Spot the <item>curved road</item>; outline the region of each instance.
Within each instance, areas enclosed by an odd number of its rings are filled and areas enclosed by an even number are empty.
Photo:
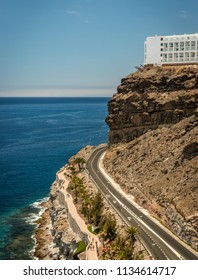
[[[138,228],[139,233],[141,241],[150,253],[154,259],[159,260],[164,260],[168,259],[173,260],[183,259],[190,260],[198,260],[198,254],[192,250],[185,244],[177,238],[175,238],[173,234],[159,224],[154,221],[149,215],[147,215],[135,206],[125,197],[117,190],[113,186],[109,181],[107,177],[103,174],[99,167],[99,160],[102,155],[106,149],[105,147],[95,149],[89,157],[86,164],[86,168],[88,173],[92,180],[98,188],[126,223],[130,226],[134,226]]]

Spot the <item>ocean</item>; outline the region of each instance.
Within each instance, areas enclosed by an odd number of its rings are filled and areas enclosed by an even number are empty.
[[[18,260],[33,259],[32,252],[35,242],[33,236],[36,225],[36,221],[43,210],[39,205],[41,201],[46,200],[49,195],[50,187],[55,179],[56,173],[61,167],[67,163],[68,159],[86,145],[96,145],[107,142],[108,128],[105,122],[105,118],[107,115],[107,103],[110,98],[0,98],[0,226],[0,260],[9,260],[13,259]]]

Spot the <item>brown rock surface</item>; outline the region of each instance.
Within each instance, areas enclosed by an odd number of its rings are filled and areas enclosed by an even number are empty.
[[[76,240],[78,239],[77,235],[73,232],[69,225],[67,217],[67,213],[65,207],[60,203],[59,194],[59,188],[58,183],[54,182],[51,187],[50,192],[50,197],[48,201],[42,205],[46,209],[38,221],[38,225],[34,235],[36,242],[35,250],[34,251],[34,255],[37,259],[46,260],[72,259],[73,257],[72,255],[73,251],[77,246]]]
[[[114,95],[112,99],[109,103],[109,114],[106,120],[110,128],[109,135],[109,148],[104,159],[104,166],[109,173],[120,185],[125,191],[133,195],[138,203],[145,208],[187,243],[198,251],[198,136],[198,113],[197,108],[198,86],[198,66],[189,66],[145,67],[123,79],[121,84],[118,88],[118,93]]]
[[[110,145],[121,142],[128,142],[141,135],[150,129],[155,129],[161,126],[168,125],[175,123],[186,117],[193,115],[197,107],[198,101],[198,65],[190,65],[186,66],[177,66],[145,67],[123,79],[117,89],[117,93],[113,97],[108,104],[109,113],[106,121],[109,126],[109,143]]]

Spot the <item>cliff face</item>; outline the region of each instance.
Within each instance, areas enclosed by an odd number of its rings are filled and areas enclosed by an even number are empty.
[[[110,145],[121,142],[128,142],[141,135],[151,129],[155,129],[161,126],[173,124],[186,117],[193,115],[197,107],[198,101],[198,65],[192,66],[175,66],[153,67],[146,67],[122,79],[121,83],[118,87],[116,93],[108,104],[109,116],[105,119],[109,127],[109,143]]]
[[[125,191],[133,195],[138,203],[168,227],[186,242],[194,248],[198,250],[198,183],[197,179],[198,169],[198,113],[197,108],[198,86],[198,66],[170,66],[168,67],[157,67],[145,68],[123,79],[118,91],[109,103],[109,114],[106,120],[110,128],[109,135],[109,148],[106,153],[104,160],[104,165],[106,169]]]
[[[45,204],[45,211],[38,222],[38,226],[35,233],[36,245],[34,256],[39,259],[46,260],[73,259],[73,252],[77,247],[77,240],[78,238],[76,234],[71,228],[68,221],[68,213],[60,195],[60,188],[57,182],[54,182],[51,187],[50,192],[50,196],[49,200]]]

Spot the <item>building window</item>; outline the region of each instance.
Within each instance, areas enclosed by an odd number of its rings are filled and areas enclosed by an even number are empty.
[[[176,42],[174,44],[174,51],[179,51],[179,44],[180,43]]]
[[[196,42],[195,41],[191,41],[191,50],[195,50],[195,44]]]
[[[184,60],[183,57],[184,59],[184,54],[183,53],[179,53],[179,61],[183,61]]]
[[[190,58],[191,61],[194,61],[195,59],[195,52],[192,52]]]
[[[167,62],[167,54],[163,54],[163,62]]]
[[[188,61],[189,61],[189,53],[185,53],[185,60]]]
[[[180,42],[180,50],[183,51],[184,51],[184,42]]]
[[[174,53],[174,61],[176,61],[177,63],[178,59],[178,53]]]
[[[173,49],[173,43],[171,43],[173,42],[169,43],[169,51],[172,51]]]
[[[164,51],[168,51],[168,43],[164,43],[163,46]]]
[[[171,62],[172,62],[173,55],[171,54],[173,53],[169,53],[168,57],[168,61]]]
[[[190,41],[186,41],[185,44],[185,50],[189,50],[190,48]]]

